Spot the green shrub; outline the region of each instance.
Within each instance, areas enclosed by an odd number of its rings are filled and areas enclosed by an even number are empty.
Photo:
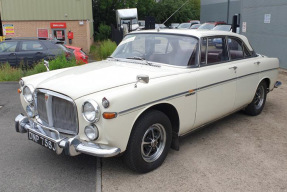
[[[24,76],[28,76],[36,74],[47,71],[46,66],[45,68],[44,63],[45,62],[41,61],[32,68],[28,70],[24,71]]]
[[[60,56],[59,56],[55,59],[49,62],[49,69],[52,70],[64,68],[76,66],[77,64],[75,59],[67,60],[65,56],[66,55],[62,55]]]
[[[28,76],[40,73],[47,71],[46,67],[44,66],[44,62],[42,61],[37,64],[32,67],[34,68],[27,69],[22,67],[22,65],[21,63],[19,68],[14,68],[12,67],[7,63],[1,66],[0,67],[0,82],[3,81],[18,81],[24,76]],[[65,55],[62,55],[49,62],[49,69],[52,70],[70,67],[77,66],[76,61],[75,59],[69,60],[66,59]]]
[[[99,32],[96,32],[96,39],[97,41],[101,41],[105,40],[109,38],[111,34],[111,27],[107,25],[103,24],[99,24],[101,25],[98,27]]]
[[[23,75],[23,71],[19,68],[14,68],[12,67],[7,63],[0,66],[0,82],[3,81],[16,81],[20,80],[20,79]]]
[[[102,42],[101,42],[99,50],[99,54],[101,58],[101,59],[105,59],[113,53],[117,46],[115,42],[113,42],[110,40],[106,40]]]

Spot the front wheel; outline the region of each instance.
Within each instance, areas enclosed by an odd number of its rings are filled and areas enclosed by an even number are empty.
[[[254,116],[259,115],[262,111],[264,107],[266,101],[267,91],[267,86],[265,81],[262,81],[258,86],[254,97],[251,103],[246,107],[245,112],[246,114]]]
[[[159,111],[153,110],[146,113],[138,120],[133,128],[126,151],[124,157],[125,162],[129,168],[137,172],[144,173],[154,170],[162,164],[166,157],[171,144],[172,134],[172,129],[170,121],[168,117],[163,113]]]

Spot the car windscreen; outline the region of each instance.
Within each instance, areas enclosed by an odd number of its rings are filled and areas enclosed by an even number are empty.
[[[216,30],[225,31],[230,31],[231,29],[231,25],[219,25],[215,26],[212,30]]]
[[[202,29],[211,30],[213,27],[214,29],[215,24],[205,23],[206,24],[202,24],[198,29]]]
[[[177,28],[188,28],[192,25],[189,23],[184,23],[180,24]]]
[[[131,34],[126,36],[119,45],[111,56],[115,58],[125,58],[129,59],[134,58],[140,58],[148,61],[161,63],[168,64],[176,66],[187,66],[196,64],[196,52],[198,44],[198,39],[194,37],[189,36],[177,35],[166,34],[154,33],[150,34]]]

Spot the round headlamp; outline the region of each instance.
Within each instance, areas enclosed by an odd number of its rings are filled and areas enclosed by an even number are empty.
[[[99,134],[97,127],[92,125],[89,125],[85,127],[84,131],[87,137],[91,140],[96,140],[98,138]]]
[[[24,99],[27,101],[25,102],[32,103],[33,101],[33,92],[34,90],[32,86],[26,85],[23,89],[23,93]]]
[[[96,102],[92,100],[89,100],[85,102],[84,103],[82,107],[82,113],[85,119],[89,122],[93,123],[98,121],[100,117],[100,108],[99,106]]]

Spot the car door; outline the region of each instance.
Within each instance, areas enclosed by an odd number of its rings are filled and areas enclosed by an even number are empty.
[[[236,68],[237,85],[236,86],[236,95],[235,106],[234,104],[235,109],[239,109],[245,106],[251,102],[254,96],[256,88],[257,88],[259,79],[259,75],[258,70],[259,72],[258,58],[253,56],[246,46],[244,45],[243,41],[235,37],[228,37],[228,45],[231,64],[235,66]]]
[[[20,62],[23,62],[24,65],[32,66],[33,64],[38,62],[45,57],[46,46],[45,48],[40,41],[34,40],[25,40],[27,41],[22,41],[20,45],[20,49],[18,54],[17,57]]]
[[[227,61],[229,61],[225,37],[211,37],[207,38],[201,38],[201,65],[199,70],[197,73],[197,99],[196,118],[195,122],[194,127],[195,128],[212,121],[224,116],[234,110],[234,106],[236,89],[236,71],[233,64]],[[217,42],[216,44],[213,42]]]
[[[0,63],[2,63],[2,64],[7,62],[12,66],[16,66],[17,64],[17,46],[17,41],[5,41],[0,43]]]

